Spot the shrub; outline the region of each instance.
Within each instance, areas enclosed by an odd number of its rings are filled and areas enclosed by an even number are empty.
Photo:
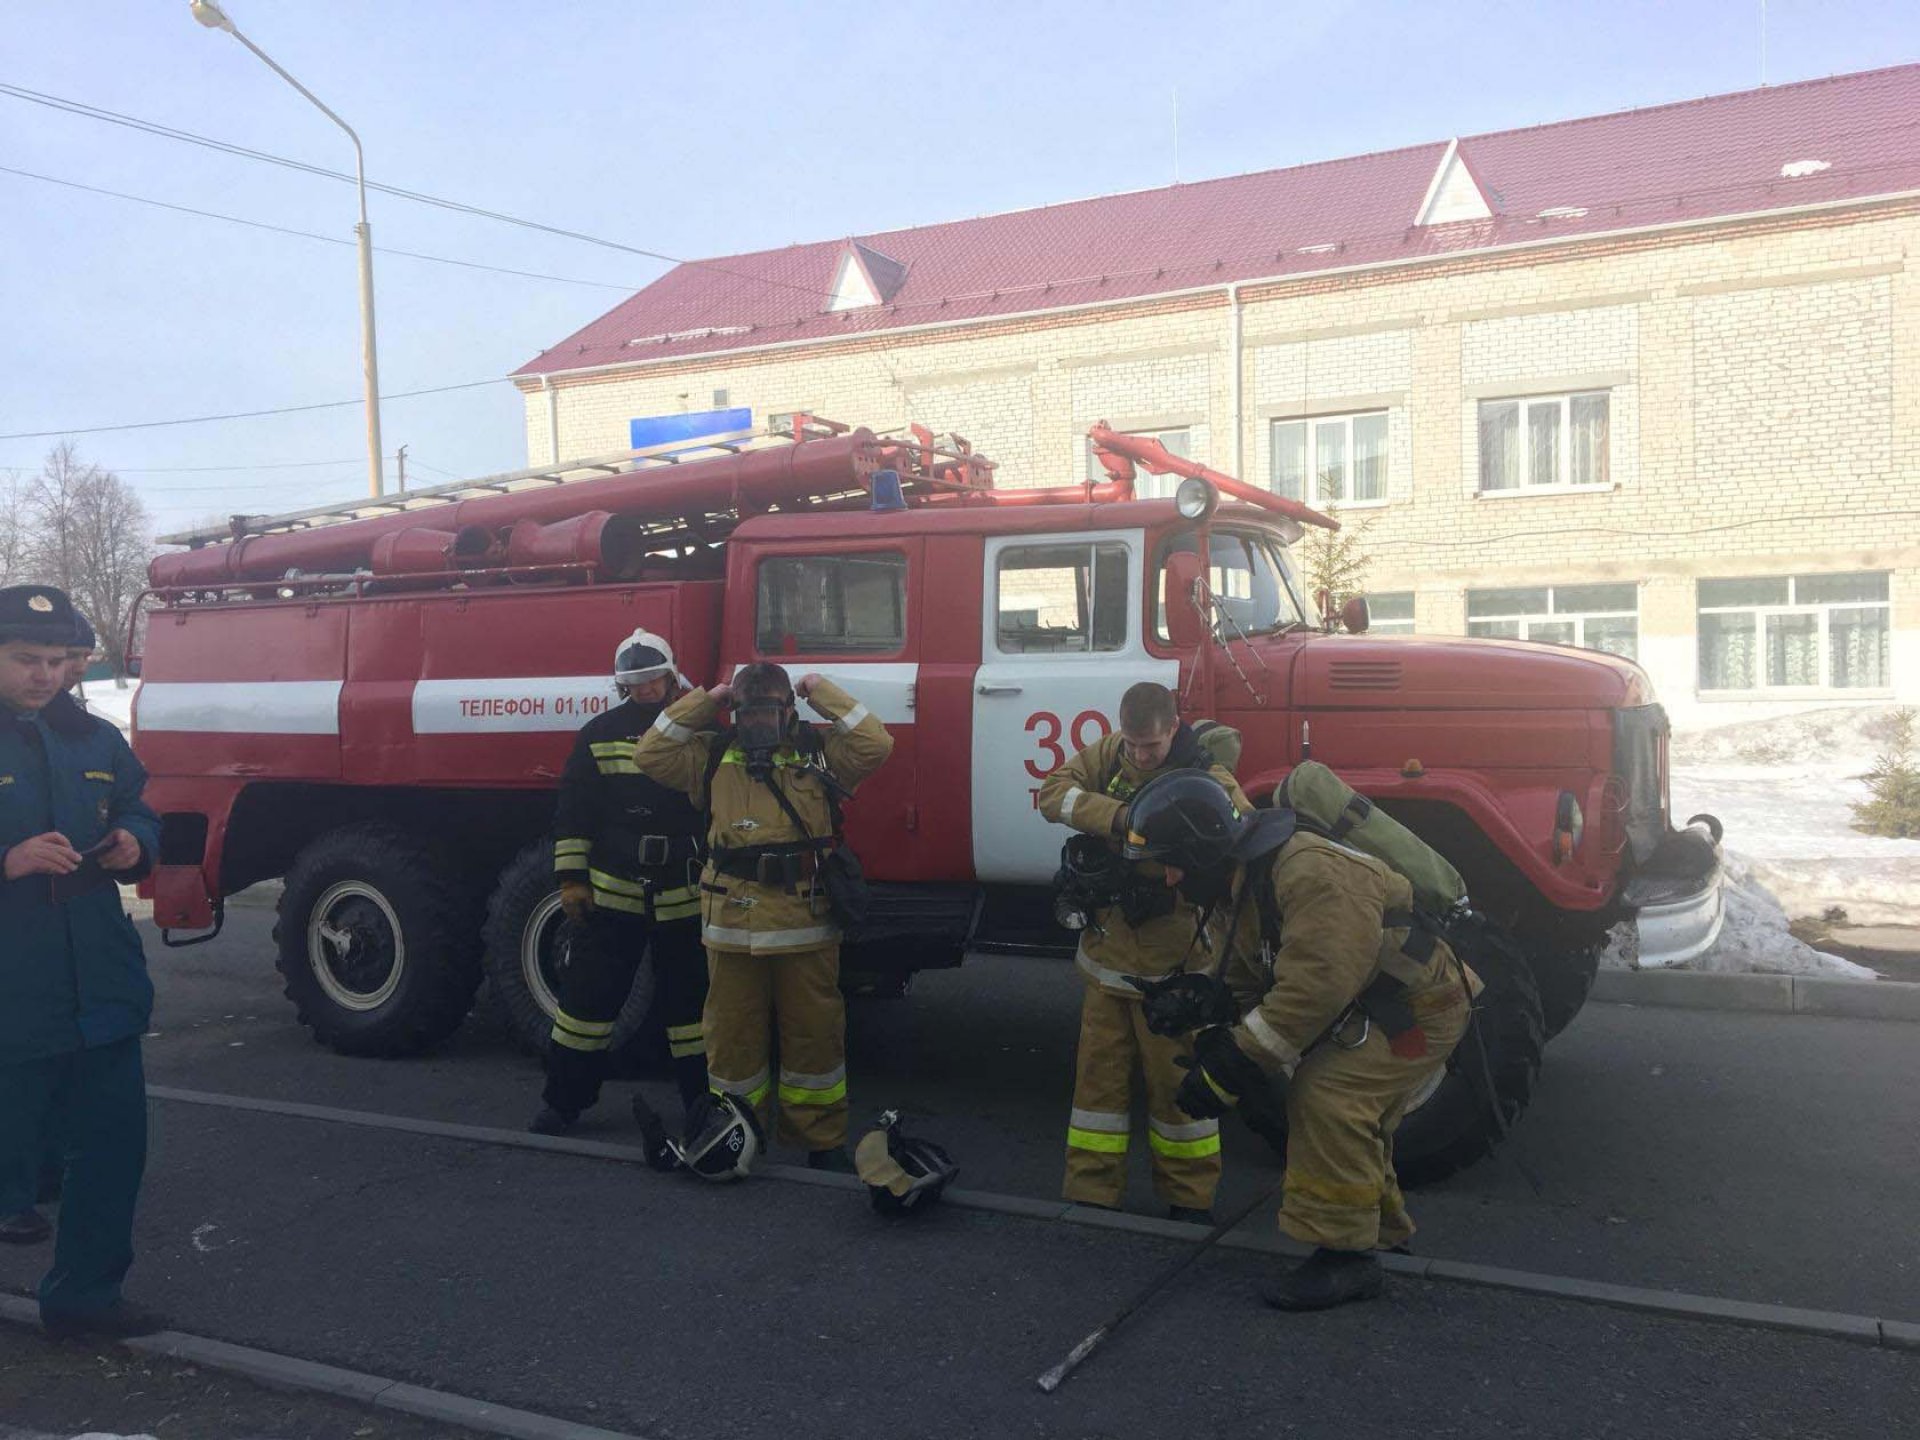
[[[1866,833],[1897,838],[1920,838],[1920,766],[1914,754],[1916,720],[1920,713],[1909,707],[1895,711],[1884,724],[1884,747],[1866,778],[1870,799],[1853,805],[1854,828]]]

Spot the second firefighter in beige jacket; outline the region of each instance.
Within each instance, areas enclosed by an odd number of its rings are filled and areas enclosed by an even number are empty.
[[[1204,1220],[1211,1209],[1221,1169],[1218,1121],[1192,1119],[1173,1100],[1185,1072],[1177,1062],[1192,1055],[1190,1040],[1151,1035],[1142,1018],[1140,993],[1124,980],[1125,975],[1160,976],[1179,968],[1193,945],[1196,915],[1192,907],[1165,886],[1160,865],[1129,865],[1131,899],[1099,910],[1081,935],[1076,961],[1085,983],[1072,1108],[1067,1135],[1063,1196],[1070,1201],[1118,1208],[1125,1194],[1134,1076],[1140,1074],[1146,1086],[1149,1149],[1155,1193],[1175,1219]],[[1108,842],[1117,854],[1128,801],[1149,779],[1177,768],[1195,768],[1210,773],[1242,809],[1251,809],[1228,768],[1214,763],[1192,728],[1180,723],[1171,691],[1148,681],[1131,687],[1120,701],[1120,730],[1078,752],[1043,781],[1038,800],[1044,817]]]
[[[844,1058],[844,1006],[839,987],[840,931],[830,911],[821,868],[835,831],[829,784],[852,789],[887,760],[893,740],[867,708],[825,677],[803,676],[797,692],[833,724],[823,735],[800,725],[792,709],[795,691],[778,665],[760,661],[743,669],[732,685],[691,691],[668,707],[636,749],[633,762],[646,774],[684,791],[707,815],[710,856],[700,879],[703,937],[709,959],[709,992],[703,1018],[710,1084],[753,1105],[764,1123],[778,1099],[780,1138],[805,1148],[816,1167],[851,1168],[844,1151],[847,1106]],[[709,734],[722,700],[732,700],[736,729]],[[779,1033],[780,1071],[776,1082],[770,1071],[770,1029]]]

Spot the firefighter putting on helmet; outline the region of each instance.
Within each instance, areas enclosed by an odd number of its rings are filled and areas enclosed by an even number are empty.
[[[777,1098],[780,1138],[806,1149],[811,1167],[849,1172],[843,1000],[839,987],[840,920],[858,886],[857,866],[838,843],[840,801],[887,759],[894,742],[868,708],[823,676],[808,673],[795,685],[780,665],[760,660],[742,667],[732,683],[691,691],[666,708],[634,751],[639,771],[681,792],[705,810],[709,855],[699,881],[702,933],[709,960],[709,988],[703,1017],[710,1085],[725,1109],[753,1111],[762,1130]],[[824,734],[797,719],[796,694],[832,723]],[[733,727],[710,733],[721,704],[731,705]],[[769,1043],[778,1029],[778,1080]],[[715,1126],[688,1135],[690,1150]],[[721,1117],[729,1138],[741,1132]]]
[[[1143,1001],[1149,1021],[1159,1033],[1194,1033],[1192,1062],[1177,1099],[1194,1117],[1217,1117],[1237,1106],[1257,1128],[1285,1112],[1287,1164],[1279,1228],[1314,1248],[1309,1258],[1267,1291],[1268,1303],[1285,1310],[1316,1310],[1379,1294],[1385,1280],[1375,1252],[1404,1246],[1415,1230],[1393,1169],[1392,1137],[1407,1104],[1440,1070],[1467,1030],[1477,977],[1415,913],[1411,883],[1384,862],[1299,827],[1290,808],[1248,815],[1202,776],[1172,774],[1140,790],[1126,812],[1126,855],[1163,864],[1166,883],[1204,913],[1219,977],[1154,991]]]
[[[554,870],[567,920],[567,952],[545,1064],[544,1104],[529,1128],[541,1134],[565,1134],[600,1097],[616,1023],[644,956],[651,959],[657,1013],[664,1024],[676,1087],[690,1115],[707,1091],[705,1046],[701,1019],[706,993],[706,963],[700,935],[696,867],[702,851],[701,818],[685,794],[641,773],[634,760],[636,744],[682,687],[669,643],[658,635],[638,629],[615,650],[614,679],[623,701],[581,727],[562,775],[554,824]],[[661,1169],[673,1166],[662,1126],[638,1094],[633,1111],[646,1133],[649,1161]]]
[[[1238,736],[1215,725],[1203,732],[1180,721],[1173,692],[1151,681],[1131,686],[1120,699],[1119,730],[1080,751],[1046,777],[1037,800],[1044,817],[1082,832],[1068,843],[1060,883],[1063,917],[1081,931],[1075,960],[1085,981],[1063,1189],[1066,1200],[1117,1209],[1125,1196],[1134,1076],[1142,1075],[1147,1093],[1148,1139],[1155,1193],[1173,1219],[1209,1223],[1221,1169],[1218,1117],[1185,1115],[1175,1100],[1192,1043],[1184,1037],[1151,1033],[1144,1023],[1140,993],[1128,976],[1162,976],[1179,969],[1194,943],[1196,911],[1183,895],[1165,885],[1157,861],[1129,865],[1119,854],[1129,800],[1158,775],[1180,773],[1212,787],[1224,804],[1241,812],[1251,808],[1231,774]]]

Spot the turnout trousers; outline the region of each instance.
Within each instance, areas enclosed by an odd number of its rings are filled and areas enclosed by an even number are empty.
[[[560,975],[557,1014],[545,1060],[544,1103],[564,1115],[575,1116],[597,1103],[606,1074],[616,1024],[643,957],[651,957],[654,980],[654,1011],[664,1022],[672,1072],[683,1105],[691,1105],[707,1088],[705,1043],[701,1017],[706,993],[706,967],[697,917],[658,923],[639,915],[596,909],[584,923],[571,923],[567,962]]]
[[[839,941],[800,951],[759,955],[709,947],[709,985],[704,1016],[711,1086],[753,1104],[765,1129],[777,1097],[779,1139],[815,1152],[844,1145],[847,1126],[844,1001],[839,986]],[[777,1080],[771,1071],[770,1041],[777,1031],[779,1066]]]
[[[82,1316],[102,1311],[119,1299],[122,1280],[133,1262],[132,1225],[147,1152],[147,1107],[139,1037],[132,1037],[109,1044],[26,1061],[0,1064],[0,1155],[11,1172],[34,1175],[47,1145],[57,1150],[65,1177],[52,1267],[40,1282],[38,1294],[42,1315]]]
[[[1279,1228],[1294,1239],[1328,1249],[1363,1251],[1402,1244],[1415,1232],[1393,1167],[1393,1137],[1409,1099],[1433,1078],[1465,1033],[1470,1011],[1463,991],[1452,986],[1414,998],[1415,1015],[1427,1038],[1427,1054],[1407,1058],[1393,1052],[1386,1034],[1375,1024],[1359,1045],[1347,1049],[1331,1038],[1314,1047],[1299,1064],[1287,1092],[1287,1161]]]
[[[1147,1029],[1141,1001],[1115,996],[1090,981],[1085,987],[1076,1063],[1076,1079],[1067,1142],[1063,1196],[1070,1201],[1118,1207],[1125,1195],[1135,1073],[1143,1076],[1147,1095],[1149,1152],[1155,1193],[1164,1205],[1210,1210],[1222,1168],[1218,1121],[1193,1119],[1178,1108],[1174,1098],[1186,1072],[1175,1063],[1177,1057],[1192,1057],[1191,1039],[1156,1036]]]

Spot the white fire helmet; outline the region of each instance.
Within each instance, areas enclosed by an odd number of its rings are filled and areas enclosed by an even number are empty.
[[[644,629],[637,629],[618,646],[614,662],[614,680],[621,685],[638,685],[665,675],[673,678],[677,674],[672,650],[668,640]]]

